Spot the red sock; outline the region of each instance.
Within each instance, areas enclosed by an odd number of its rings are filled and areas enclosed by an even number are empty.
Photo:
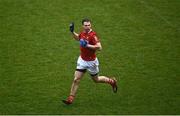
[[[109,79],[107,83],[108,83],[112,85],[114,82],[114,80],[110,78]]]
[[[67,98],[67,101],[72,102],[73,102],[75,96],[71,95]]]

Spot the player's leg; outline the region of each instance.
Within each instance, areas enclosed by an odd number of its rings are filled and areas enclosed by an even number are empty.
[[[89,64],[89,66],[88,70],[94,82],[99,83],[106,83],[111,85],[113,89],[113,93],[114,91],[116,94],[117,90],[117,80],[114,78],[110,78],[106,76],[98,76],[99,70],[99,66],[98,68],[99,64],[98,59],[95,60],[95,61],[87,63]]]
[[[113,77],[114,78],[110,78],[106,76],[98,76],[98,74],[94,75],[91,74],[93,81],[97,83],[106,83],[111,85],[114,93],[118,92],[117,91],[117,80]]]
[[[74,76],[74,78],[71,88],[70,96],[71,95],[75,96],[79,85],[80,81],[84,74],[86,70],[87,69],[76,69]]]
[[[74,79],[72,85],[71,84],[71,89],[69,97],[68,96],[67,100],[63,100],[63,102],[67,104],[71,104],[73,101],[75,97],[76,93],[77,92],[80,81],[86,71],[85,67],[86,67],[85,63],[86,65],[85,60],[84,62],[80,56],[77,61],[77,65],[76,70],[74,74]]]
[[[86,70],[84,69],[76,69],[74,76],[74,79],[71,86],[71,89],[69,97],[65,100],[62,101],[66,104],[72,104],[73,102],[78,89],[80,81],[84,74]]]

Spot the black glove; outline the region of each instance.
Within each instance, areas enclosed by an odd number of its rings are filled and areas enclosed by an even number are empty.
[[[74,30],[74,23],[72,23],[74,22],[70,23],[69,29],[70,27],[70,32],[72,32],[73,34]]]

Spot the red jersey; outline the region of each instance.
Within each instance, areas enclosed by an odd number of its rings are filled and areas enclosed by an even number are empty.
[[[89,42],[88,43],[88,44],[93,45],[97,44],[99,41],[99,40],[96,35],[96,32],[92,31],[91,31],[87,33],[85,32],[81,32],[79,35],[79,39],[83,39]],[[81,54],[80,54],[82,59],[86,61],[92,61],[96,59],[96,55],[95,52],[97,51],[93,50],[89,49],[90,48],[82,47],[80,45],[80,48]]]

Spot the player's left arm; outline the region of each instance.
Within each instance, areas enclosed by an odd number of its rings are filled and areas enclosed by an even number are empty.
[[[92,50],[100,50],[98,51],[102,50],[102,47],[100,42],[99,42],[94,45],[87,44],[87,46],[86,47]]]
[[[87,44],[87,46],[86,47],[92,50],[102,50],[102,47],[100,42],[98,38],[96,37],[98,36],[94,36],[94,38],[96,42],[96,44],[95,45]]]

